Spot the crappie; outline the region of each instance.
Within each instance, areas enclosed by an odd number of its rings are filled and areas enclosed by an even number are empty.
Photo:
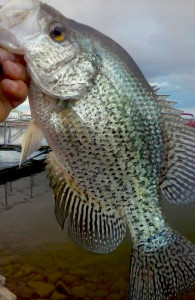
[[[135,63],[128,53],[112,40],[94,29],[66,18],[53,8],[36,0],[20,1],[13,0],[8,2],[0,11],[0,45],[16,53],[24,54],[32,81],[29,93],[29,101],[34,122],[30,124],[24,139],[21,162],[40,146],[41,141],[44,135],[52,151],[48,158],[50,185],[54,188],[56,217],[62,228],[67,218],[69,233],[72,239],[87,250],[99,253],[107,253],[115,249],[122,242],[127,226],[130,230],[133,242],[130,266],[130,283],[128,299],[141,299],[148,300],[169,299],[184,289],[191,289],[194,285],[195,266],[194,268],[195,249],[193,245],[175,231],[171,229],[162,212],[160,200],[161,192],[170,201],[176,203],[186,203],[194,200],[195,190],[195,130],[186,125],[186,121],[181,118],[181,112],[174,109],[173,103],[162,96],[158,96],[148,83]]]

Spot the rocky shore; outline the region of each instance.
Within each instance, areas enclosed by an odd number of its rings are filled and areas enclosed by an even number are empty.
[[[129,283],[129,249],[124,242],[116,251],[107,255],[99,255],[88,252],[78,247],[71,242],[67,242],[59,245],[53,244],[49,244],[41,249],[28,253],[24,253],[17,256],[4,255],[0,260],[1,270],[7,278],[6,287],[16,295],[18,300],[39,300],[43,299],[54,300],[127,300],[127,295]],[[174,300],[191,300],[195,299],[195,291],[188,292],[183,290]],[[15,300],[16,298],[4,298],[1,300]]]
[[[49,245],[43,249],[29,254],[23,254],[17,257],[4,256],[0,259],[1,269],[8,279],[6,285],[13,293],[17,295],[17,300],[32,300],[39,299],[62,300],[70,299],[73,300],[79,299],[92,300],[126,300],[127,298],[129,275],[129,252],[125,244],[121,246],[114,252],[108,255],[99,255],[91,253],[79,248],[72,243],[68,242],[60,245]]]

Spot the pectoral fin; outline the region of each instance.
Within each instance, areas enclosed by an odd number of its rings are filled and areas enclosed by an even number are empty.
[[[39,149],[44,136],[43,135],[42,131],[38,125],[35,121],[31,121],[28,126],[22,142],[22,149],[20,157],[20,167],[26,158],[27,158],[34,152]]]

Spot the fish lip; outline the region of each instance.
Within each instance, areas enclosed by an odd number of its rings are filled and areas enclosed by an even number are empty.
[[[25,45],[21,39],[22,37],[16,38],[17,34],[14,31],[15,28],[24,22],[25,22],[29,15],[34,14],[38,14],[40,10],[40,1],[38,0],[19,1],[15,0],[10,0],[0,6],[0,46],[12,53],[17,54],[24,55],[26,51],[25,49]],[[27,28],[27,34],[29,29]]]
[[[9,52],[17,55],[24,55],[25,53],[25,49],[23,48],[15,48],[8,46],[2,42],[0,42],[0,47],[1,47],[5,49]]]
[[[16,38],[11,31],[8,30],[4,28],[0,28],[0,46],[12,53],[17,54],[19,54],[24,55],[25,51],[23,47],[21,47]]]

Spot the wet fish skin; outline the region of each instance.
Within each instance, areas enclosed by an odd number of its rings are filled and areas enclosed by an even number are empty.
[[[149,237],[154,235],[159,232],[166,230],[166,226],[164,220],[161,215],[161,211],[158,196],[158,176],[159,171],[154,162],[151,162],[152,153],[155,149],[154,144],[154,139],[151,135],[151,132],[148,127],[149,141],[153,148],[145,146],[145,142],[146,130],[140,128],[140,132],[136,135],[134,125],[138,128],[141,118],[137,118],[137,105],[129,103],[127,97],[121,102],[115,88],[111,90],[109,81],[103,74],[97,76],[97,82],[88,94],[80,101],[75,102],[73,106],[70,101],[70,104],[73,110],[72,120],[72,125],[64,112],[55,112],[55,104],[43,93],[43,99],[39,97],[39,108],[37,111],[36,104],[37,92],[36,87],[31,89],[30,95],[31,101],[31,109],[34,114],[34,117],[42,128],[47,128],[44,134],[49,144],[54,151],[57,161],[71,176],[82,191],[86,191],[90,199],[97,201],[108,208],[117,208],[127,220],[134,214],[135,220],[136,231],[133,236],[136,244],[145,243]],[[143,143],[145,148],[145,153],[143,159],[138,162],[135,157],[142,155],[143,147]],[[147,224],[146,217],[150,220],[151,228],[144,226],[137,227],[138,221],[142,225]],[[123,113],[131,108],[135,114]],[[140,200],[140,193],[144,194],[144,204]],[[57,142],[53,137],[57,133],[60,138]],[[157,125],[151,122],[151,130],[155,131],[154,126]],[[81,119],[85,126],[79,124]],[[79,128],[79,131],[75,132],[75,128]],[[156,147],[159,147],[158,138]],[[108,93],[113,95],[111,99]],[[62,139],[65,143],[60,143]],[[148,162],[146,159],[146,154],[148,157]],[[45,106],[46,101],[49,105]],[[148,178],[145,176],[147,171]],[[105,89],[109,92],[105,93]],[[91,104],[93,100],[93,107]]]
[[[90,59],[92,50],[99,58],[98,65],[94,65],[99,72],[93,80],[93,85],[79,100],[73,103],[69,100],[69,104],[73,111],[72,128],[65,112],[55,112],[53,98],[48,104],[48,98],[43,93],[43,102],[39,101],[39,109],[33,104],[37,98],[37,91],[30,93],[30,104],[33,117],[41,127],[48,142],[54,152],[58,162],[69,174],[79,188],[87,193],[93,201],[97,201],[111,209],[117,208],[127,221],[133,210],[135,217],[135,226],[129,224],[131,228],[136,227],[136,231],[132,229],[132,234],[135,244],[145,244],[149,237],[163,231],[170,232],[161,214],[158,191],[158,185],[163,158],[162,134],[160,114],[160,110],[154,100],[154,93],[135,64],[126,52],[119,46],[99,33],[97,33],[97,41],[93,39],[93,49],[88,48],[89,42],[97,32],[84,26],[71,21],[69,26],[73,25],[74,35],[81,44],[81,52]],[[62,146],[53,138],[57,131],[64,142]],[[144,195],[145,205],[137,201],[141,190]],[[148,205],[149,209],[144,214],[144,207]],[[146,218],[150,220],[150,229],[147,223]],[[108,170],[113,167],[112,175]],[[142,226],[136,225],[138,220]],[[70,132],[74,132],[71,139]],[[90,169],[90,162],[94,162]],[[113,196],[115,190],[119,192]],[[85,136],[91,137],[89,141]],[[75,128],[81,128],[75,132]],[[143,184],[139,179],[143,178]],[[86,36],[81,35],[84,31]],[[131,63],[127,64],[128,59]],[[145,175],[147,169],[147,178]]]
[[[178,178],[182,178],[179,191],[183,202],[185,194],[191,199],[193,195],[194,172],[191,168],[191,157],[195,154],[192,146],[195,141],[194,130],[185,127],[177,111],[171,108],[172,104],[165,100],[160,101],[129,54],[116,43],[96,30],[67,18],[45,4],[29,0],[30,11],[25,11],[26,17],[24,24],[37,20],[34,32],[20,24],[24,32],[22,37],[14,30],[13,23],[9,29],[9,19],[6,25],[13,44],[17,38],[17,45],[12,45],[13,51],[24,51],[31,78],[29,98],[33,119],[38,123],[48,143],[53,151],[48,160],[49,175],[56,199],[55,208],[56,216],[63,229],[67,217],[70,237],[88,250],[100,253],[106,253],[115,249],[121,242],[125,234],[126,226],[130,229],[133,242],[133,250],[131,261],[129,299],[168,299],[184,288],[190,289],[194,283],[194,246],[170,228],[163,215],[160,200],[161,187],[168,197],[178,198]],[[67,38],[61,43],[53,42],[48,29],[54,23],[61,26]],[[25,138],[24,150],[30,146],[29,138]],[[177,169],[181,171],[182,177],[175,176]],[[187,180],[185,171],[191,173]],[[185,163],[180,163],[182,154]],[[33,13],[33,3],[37,3]],[[0,43],[7,43],[0,38]]]

